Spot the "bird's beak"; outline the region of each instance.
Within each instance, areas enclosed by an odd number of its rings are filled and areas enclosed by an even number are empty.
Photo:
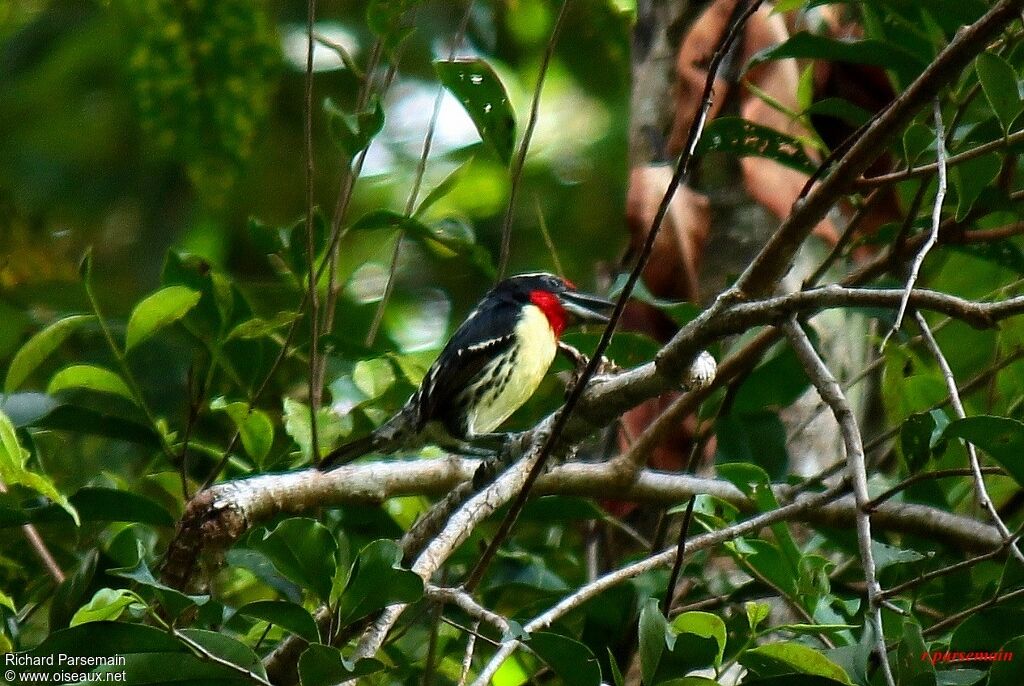
[[[595,322],[602,323],[607,322],[612,311],[615,307],[615,303],[597,296],[571,291],[567,291],[559,294],[559,300],[565,311],[574,316],[582,322]]]

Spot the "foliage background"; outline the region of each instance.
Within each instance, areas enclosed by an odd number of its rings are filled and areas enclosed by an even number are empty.
[[[0,508],[0,601],[7,650],[129,652],[133,679],[162,684],[169,659],[191,680],[263,682],[262,659],[297,636],[346,648],[310,647],[297,666],[304,684],[333,683],[342,672],[365,670],[378,683],[458,682],[472,616],[449,610],[441,622],[393,543],[432,502],[423,494],[263,521],[195,575],[212,582],[194,598],[154,578],[190,497],[212,473],[226,479],[305,466],[310,456],[307,317],[300,316],[285,360],[274,362],[302,300],[306,204],[303,120],[306,8],[296,3],[231,0],[13,1],[0,5],[0,356],[5,365]],[[318,426],[325,448],[378,423],[404,401],[444,340],[494,278],[512,175],[452,96],[443,105],[421,195],[444,188],[418,219],[435,234],[405,240],[380,337],[365,343],[398,234],[379,220],[379,210],[403,213],[438,84],[432,62],[449,54],[463,4],[319,2],[316,29],[365,70],[378,38],[386,45],[374,84],[398,63],[382,103],[384,127],[374,139],[348,209],[336,274],[341,289],[332,325],[321,342],[327,405]],[[502,667],[496,683],[597,683],[598,663],[604,680],[674,684],[742,683],[883,683],[871,653],[862,571],[852,528],[791,524],[692,555],[683,569],[691,609],[667,623],[658,608],[669,575],[661,569],[639,575],[572,612]],[[559,270],[588,290],[607,289],[626,246],[628,164],[637,162],[634,21],[649,3],[571,2],[548,70],[515,210],[510,271]],[[761,64],[801,57],[799,81],[782,103],[747,86],[725,100],[724,114],[748,117],[754,102],[801,126],[802,157],[778,134],[724,135],[737,123],[717,120],[695,185],[718,212],[703,292],[663,294],[699,301],[730,281],[747,253],[775,226],[765,194],[789,198],[779,176],[750,176],[749,159],[767,159],[805,174],[838,143],[821,114],[849,125],[871,114],[852,93],[863,74],[817,78],[816,67],[869,66],[893,94],[902,92],[986,3],[947,2],[934,11],[896,0],[876,0],[843,10],[860,33],[835,41],[796,34],[761,56]],[[981,331],[928,316],[957,379],[981,379],[964,395],[970,420],[954,421],[938,364],[916,339],[898,335],[876,362],[878,393],[865,392],[869,428],[875,435],[871,485],[874,495],[923,470],[961,469],[968,459],[963,437],[985,449],[991,495],[1013,529],[1021,521],[1017,448],[1023,444],[1019,322]],[[921,273],[927,287],[968,299],[1010,298],[1024,269],[1018,235],[1021,30],[1016,24],[942,94],[951,153],[994,145],[952,169],[943,238]],[[997,552],[920,584],[911,580],[964,559],[969,553],[940,539],[899,532],[877,533],[876,566],[885,587],[911,583],[883,614],[898,684],[1013,683],[1011,665],[935,665],[919,658],[926,649],[1020,647],[1020,568]],[[532,502],[476,599],[516,623],[481,629],[493,642],[519,638],[521,624],[595,576],[649,555],[659,507],[619,522],[592,499],[558,496]],[[778,345],[758,367],[719,384],[702,407],[705,472],[745,489],[769,478],[814,490],[800,477],[830,461],[788,438],[815,399],[791,349]],[[560,4],[539,0],[475,4],[459,55],[485,58],[504,84],[521,133]],[[938,186],[928,175],[892,184],[889,210],[839,255],[840,272],[893,253],[868,282],[899,287],[906,279],[906,250],[928,230]],[[355,116],[361,80],[322,44],[314,53],[314,201],[328,221],[353,150],[339,146],[331,110]],[[418,603],[378,659],[349,663],[349,644],[382,606],[397,599]],[[897,499],[985,521],[967,477],[904,487]],[[860,309],[821,334],[831,362],[892,324],[893,312]],[[894,169],[928,162],[936,138],[929,112],[923,111],[880,152]],[[448,584],[464,576],[494,528],[490,522],[458,549],[435,581]],[[625,367],[649,361],[666,336],[620,335],[611,355]],[[558,406],[564,392],[553,377],[512,423],[524,429]],[[696,503],[697,523],[716,530],[742,518],[729,503],[706,494]],[[674,326],[692,319],[695,309],[641,295]],[[660,28],[675,41],[707,6],[694,6]],[[864,184],[830,220],[839,226],[867,201]],[[780,2],[774,9],[813,18],[816,3]],[[334,624],[317,628],[312,617],[323,602],[334,606]],[[25,523],[33,522],[54,562],[42,562]],[[743,350],[751,335],[715,344],[719,357]],[[825,226],[812,242],[820,254],[839,234]],[[236,430],[242,436],[220,473],[219,463]],[[778,506],[754,489],[755,510]],[[831,424],[826,454],[842,455]],[[589,331],[571,339],[590,349],[597,338]],[[587,454],[607,456],[614,435]],[[676,274],[694,264],[662,264]]]

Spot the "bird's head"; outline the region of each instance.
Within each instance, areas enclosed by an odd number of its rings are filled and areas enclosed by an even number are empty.
[[[511,297],[521,304],[533,304],[543,312],[556,336],[560,336],[567,324],[578,322],[608,322],[608,316],[614,307],[614,303],[601,297],[579,292],[571,281],[548,273],[540,272],[517,275],[504,280],[495,287],[495,292]]]

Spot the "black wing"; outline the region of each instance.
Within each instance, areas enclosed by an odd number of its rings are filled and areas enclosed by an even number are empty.
[[[503,299],[497,300],[487,299],[474,311],[453,335],[426,375],[417,394],[418,419],[417,430],[421,430],[429,421],[442,421],[450,431],[461,433],[465,428],[455,421],[462,413],[457,406],[464,391],[492,360],[510,348],[514,340],[514,328],[519,318],[519,307],[514,303]]]

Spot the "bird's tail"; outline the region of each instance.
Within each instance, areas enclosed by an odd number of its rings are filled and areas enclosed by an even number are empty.
[[[323,471],[346,464],[375,449],[376,436],[374,432],[337,447],[321,459],[318,468]]]
[[[318,468],[323,471],[346,464],[370,452],[390,453],[407,445],[414,438],[415,408],[414,403],[410,400],[402,410],[371,433],[360,438],[355,439],[336,448],[322,458]]]

